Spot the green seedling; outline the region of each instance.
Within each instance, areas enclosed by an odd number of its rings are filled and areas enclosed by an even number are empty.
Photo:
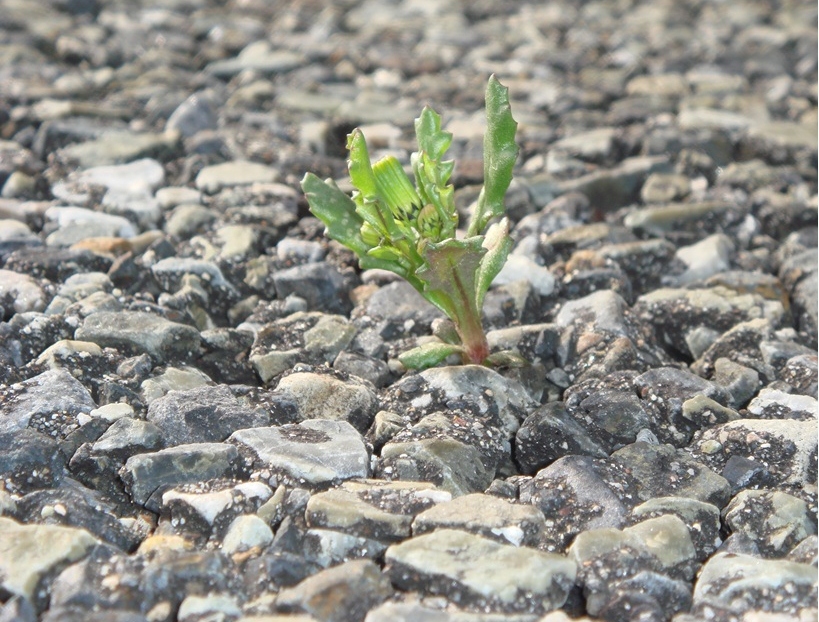
[[[454,188],[449,182],[455,162],[443,158],[452,141],[451,133],[441,130],[441,117],[427,106],[415,121],[418,150],[410,156],[414,185],[396,157],[389,155],[371,164],[365,137],[358,128],[347,137],[349,175],[355,190],[350,198],[331,180],[323,181],[311,173],[306,174],[301,184],[312,213],[326,225],[325,234],[353,251],[358,256],[361,269],[385,269],[400,275],[452,321],[455,331],[442,331],[439,342],[426,343],[399,356],[399,360],[408,368],[422,369],[436,365],[451,355],[459,354],[463,363],[490,365],[511,360],[510,353],[490,353],[480,317],[486,291],[505,263],[512,245],[504,201],[518,152],[515,136],[517,124],[512,116],[507,89],[492,75],[485,91],[487,125],[484,141],[484,183],[465,235],[457,236],[459,218],[454,202]]]

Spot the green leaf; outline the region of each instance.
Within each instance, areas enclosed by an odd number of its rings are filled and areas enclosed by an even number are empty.
[[[310,211],[326,225],[326,236],[339,242],[360,256],[366,254],[371,247],[363,240],[360,230],[364,220],[355,212],[355,203],[331,181],[324,181],[311,173],[307,173],[301,182],[301,186],[310,207]]]
[[[453,354],[457,354],[462,353],[462,348],[457,345],[440,342],[430,342],[417,347],[399,355],[398,359],[404,366],[410,369],[425,369],[437,365]]]
[[[482,257],[478,271],[476,292],[478,309],[482,307],[485,295],[494,279],[503,267],[514,243],[509,236],[509,221],[504,217],[501,221],[490,226],[482,244],[487,253]]]
[[[392,262],[394,262],[404,267],[405,269],[409,269],[408,263],[403,254],[393,247],[383,245],[370,249],[367,256],[382,260]]]
[[[403,265],[397,262],[368,255],[359,256],[359,264],[362,270],[377,269],[390,271],[411,282],[414,277],[407,270]]]
[[[479,196],[476,210],[469,227],[468,235],[480,235],[491,219],[505,212],[504,197],[512,179],[512,173],[518,153],[518,147],[515,141],[517,123],[512,116],[507,89],[492,75],[489,80],[486,91],[486,107],[487,125],[484,141],[484,184]]]
[[[429,290],[449,293],[453,299],[457,299],[465,304],[470,303],[474,304],[475,298],[477,270],[482,257],[486,251],[481,245],[482,238],[476,237],[463,240],[447,239],[440,243],[428,243],[421,253],[426,262],[425,266],[418,271],[418,276],[426,283]]]
[[[357,128],[347,136],[347,147],[349,151],[348,165],[348,169],[352,183],[365,199],[375,200],[378,196],[375,175],[374,175],[365,138],[360,129]]]
[[[452,142],[452,133],[441,130],[441,117],[432,109],[427,106],[423,109],[421,114],[415,121],[415,128],[417,141],[420,151],[426,153],[431,159],[440,161]]]
[[[374,164],[372,168],[375,177],[376,187],[379,195],[396,218],[410,219],[421,206],[421,201],[415,189],[399,161],[394,156],[388,155]]]
[[[505,350],[490,354],[484,361],[485,364],[492,367],[519,368],[524,367],[529,365],[529,363],[519,352],[511,350]]]

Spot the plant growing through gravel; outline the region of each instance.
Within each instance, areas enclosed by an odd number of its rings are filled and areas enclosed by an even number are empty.
[[[387,155],[371,165],[365,137],[358,128],[347,137],[349,175],[355,190],[350,198],[331,180],[324,181],[308,172],[301,183],[312,213],[326,225],[325,234],[353,251],[358,256],[361,269],[386,269],[403,277],[427,300],[451,319],[455,330],[439,331],[440,342],[427,343],[398,356],[405,367],[422,369],[438,364],[450,355],[459,354],[463,363],[490,365],[511,360],[511,353],[490,354],[481,319],[484,297],[491,283],[504,264],[512,245],[504,201],[518,152],[515,136],[517,124],[512,117],[507,88],[491,75],[485,95],[487,125],[484,141],[484,183],[465,235],[458,235],[459,217],[455,206],[453,185],[448,183],[454,167],[453,160],[443,160],[453,135],[441,129],[441,117],[428,106],[414,122],[419,150],[410,155],[414,185],[395,156]]]

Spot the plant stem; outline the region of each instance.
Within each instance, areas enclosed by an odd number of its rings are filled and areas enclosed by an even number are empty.
[[[489,354],[489,349],[486,337],[481,323],[480,314],[469,312],[456,324],[456,328],[459,334],[464,350],[463,358],[465,363],[481,365]]]
[[[482,324],[481,317],[481,310],[477,308],[476,302],[473,297],[468,294],[456,271],[452,270],[452,280],[458,300],[456,304],[457,311],[454,318],[452,318],[464,349],[463,359],[464,363],[481,365],[489,354],[489,348]]]

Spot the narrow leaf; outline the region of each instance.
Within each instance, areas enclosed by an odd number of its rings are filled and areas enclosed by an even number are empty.
[[[307,173],[301,182],[301,186],[310,207],[310,211],[325,224],[327,236],[339,242],[360,256],[366,254],[370,247],[361,236],[360,230],[363,220],[355,211],[355,203],[343,192],[334,183],[322,180],[312,173]]]
[[[420,151],[425,153],[434,160],[441,160],[452,142],[452,133],[441,130],[441,118],[435,111],[426,106],[419,117],[415,121],[416,136]]]
[[[512,116],[509,100],[508,90],[492,75],[489,80],[486,91],[486,107],[487,125],[484,141],[484,184],[479,196],[476,210],[469,227],[469,235],[481,234],[491,219],[505,212],[504,197],[512,179],[512,173],[518,152],[515,136],[517,123]]]
[[[484,239],[482,247],[486,249],[486,253],[482,258],[478,271],[476,291],[478,308],[482,307],[485,295],[494,279],[503,267],[514,243],[509,236],[509,221],[505,217],[501,221],[490,226]]]
[[[510,350],[506,350],[492,353],[485,359],[484,363],[490,367],[503,368],[521,368],[529,365],[529,363],[519,352]]]
[[[374,199],[378,196],[377,191],[375,176],[372,169],[367,146],[365,138],[360,129],[356,128],[353,132],[348,135],[347,146],[349,152],[348,169],[352,183],[366,199]]]
[[[462,353],[462,348],[457,345],[440,342],[430,342],[417,347],[399,355],[398,359],[404,366],[410,369],[425,369],[437,365],[453,354],[457,354]]]

